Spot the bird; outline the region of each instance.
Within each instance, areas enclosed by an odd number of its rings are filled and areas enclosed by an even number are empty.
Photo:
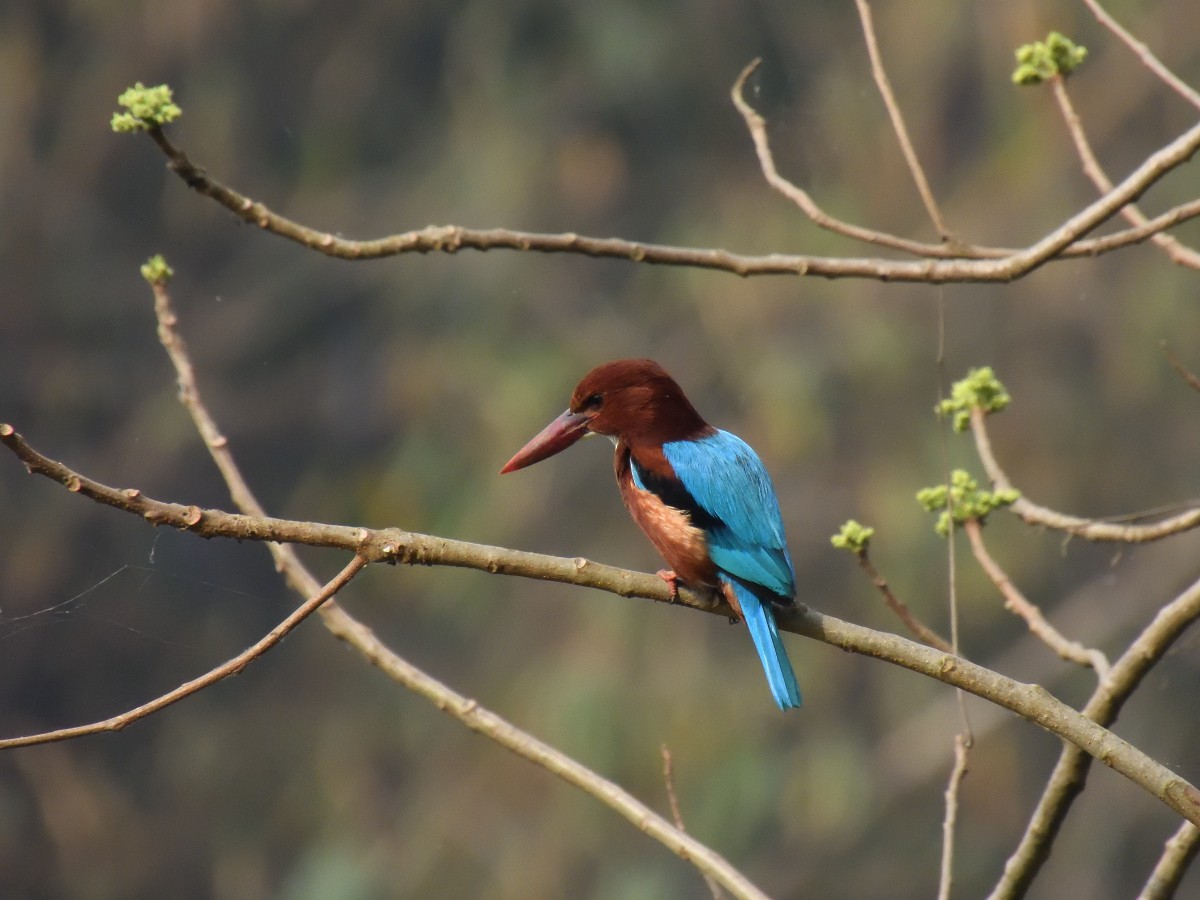
[[[614,469],[621,496],[631,517],[671,568],[658,572],[676,597],[681,582],[702,592],[718,592],[748,627],[775,701],[783,711],[802,705],[798,683],[778,631],[774,608],[789,609],[795,607],[795,569],[788,551],[781,512],[772,481],[758,454],[740,437],[706,423],[671,375],[651,359],[620,359],[603,364],[589,371],[573,390],[568,407],[510,459],[499,472],[505,474],[533,465],[570,447],[583,437],[596,434],[609,437],[615,446]]]

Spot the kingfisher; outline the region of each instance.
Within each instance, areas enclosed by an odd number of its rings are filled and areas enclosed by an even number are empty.
[[[716,591],[747,625],[775,700],[781,709],[797,708],[802,703],[797,681],[778,631],[773,609],[795,607],[795,570],[787,548],[781,512],[770,476],[756,452],[738,436],[710,425],[700,415],[673,378],[657,363],[648,359],[624,359],[605,363],[588,372],[575,388],[567,408],[509,460],[499,472],[505,474],[532,465],[562,451],[584,437],[595,434],[608,436],[615,446],[614,469],[621,496],[630,515],[671,569],[658,572],[676,596],[680,582],[704,592]]]

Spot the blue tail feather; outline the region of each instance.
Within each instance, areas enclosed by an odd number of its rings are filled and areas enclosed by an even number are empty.
[[[774,615],[769,603],[765,603],[747,588],[731,579],[730,584],[737,596],[744,617],[765,672],[771,690],[775,700],[781,709],[797,708],[801,706],[801,695],[795,675],[779,635]]]

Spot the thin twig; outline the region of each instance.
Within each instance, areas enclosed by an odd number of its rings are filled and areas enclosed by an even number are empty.
[[[735,897],[750,900],[768,900],[766,895],[716,851],[678,829],[627,791],[550,745],[532,736],[470,698],[458,693],[402,658],[386,647],[369,627],[352,617],[339,607],[324,620],[331,633],[345,641],[392,680],[427,700],[436,708],[518,756],[546,769],[567,783],[600,801],[678,856],[713,878]]]
[[[868,0],[855,0],[861,22],[873,76],[887,111],[905,160],[926,210],[937,232],[944,242],[953,245],[955,241],[946,226],[927,179],[916,153],[884,67],[875,32],[872,13]]]
[[[746,66],[735,82],[731,94],[734,104],[742,116],[754,144],[764,178],[776,191],[793,202],[818,226],[850,238],[931,259],[979,260],[990,259],[1012,259],[1023,251],[967,245],[958,242],[931,244],[913,241],[848,223],[831,216],[815,203],[808,193],[785,178],[778,172],[770,146],[765,120],[744,98],[744,84],[762,62],[758,58]],[[1090,242],[1071,239],[1055,254],[1056,258],[1105,252],[1123,245],[1124,236],[1112,235]],[[1143,240],[1150,236],[1141,232],[1148,226],[1140,226],[1135,230]]]
[[[968,771],[968,753],[973,741],[968,734],[962,733],[955,736],[954,745],[954,762],[944,795],[945,801],[945,813],[943,823],[943,840],[940,869],[938,900],[949,900],[953,878],[953,865],[956,827],[959,804],[959,788]]]
[[[1084,172],[1101,194],[1107,193],[1113,189],[1113,185],[1095,155],[1078,114],[1073,105],[1067,92],[1065,79],[1059,75],[1051,79],[1053,93],[1081,161]],[[1158,232],[1149,239],[1165,252],[1173,262],[1200,271],[1200,253],[1185,245],[1172,235]],[[1121,210],[1121,215],[1135,227],[1145,226],[1150,219],[1132,202]]]
[[[855,554],[860,566],[880,593],[885,603],[897,616],[914,636],[923,643],[948,653],[954,653],[953,647],[943,637],[923,623],[910,609],[906,604],[897,597],[887,581],[871,562],[866,549]]]
[[[1063,659],[1094,669],[1101,680],[1105,678],[1110,668],[1109,662],[1102,652],[1067,638],[1049,623],[1040,609],[1023,595],[988,551],[982,537],[982,527],[977,519],[968,519],[963,524],[963,529],[968,538],[977,561],[1004,597],[1005,608],[1017,615],[1025,621],[1030,631]]]
[[[943,843],[940,863],[938,900],[949,900],[953,882],[956,829],[959,807],[959,789],[967,770],[968,752],[974,743],[974,733],[964,691],[960,689],[954,692],[963,729],[954,738],[954,762],[944,796]],[[949,422],[943,416],[940,420],[939,440],[946,490],[946,510],[947,596],[953,653],[958,655],[960,648],[957,542],[954,538],[955,522],[951,489],[952,477],[949,448]],[[937,328],[937,353],[936,362],[938,397],[946,396],[946,314],[944,289],[939,289]]]
[[[327,602],[363,568],[369,563],[366,559],[356,555],[343,570],[315,593],[260,640],[226,662],[156,698],[128,711],[94,723],[70,727],[47,732],[0,740],[0,750],[56,742],[99,733],[120,731],[129,725],[163,709],[200,691],[231,675],[239,674],[247,665],[259,658],[278,643],[310,615]]]
[[[742,255],[723,250],[687,248],[573,234],[544,234],[501,229],[469,229],[454,225],[434,226],[372,240],[351,240],[306,227],[212,179],[171,142],[159,127],[147,132],[168,159],[168,167],[191,188],[215,201],[244,221],[329,256],[349,260],[373,259],[409,253],[504,249],[528,252],[571,253],[645,263],[725,271],[742,276],[787,275],[930,283],[975,282],[1010,282],[1054,259],[1093,255],[1145,240],[1155,231],[1149,228],[1131,229],[1125,237],[1111,236],[1090,241],[1079,240],[1200,149],[1200,123],[1148,157],[1110,193],[1089,205],[1029,246],[1018,250],[949,247],[941,244],[924,245],[899,239],[870,242],[901,249],[907,244],[923,258],[911,260],[773,254]],[[1158,217],[1156,223],[1166,228],[1200,214],[1200,204],[1191,204]],[[752,67],[748,67],[734,89],[738,92]]]
[[[1184,822],[1166,843],[1163,852],[1150,876],[1138,896],[1138,900],[1170,900],[1175,894],[1183,877],[1200,850],[1200,828],[1189,822]]]
[[[1172,369],[1195,391],[1200,392],[1200,377],[1188,370],[1169,348],[1165,341],[1162,344],[1163,350]]]
[[[681,833],[687,833],[675,789],[673,771],[673,757],[668,747],[665,743],[660,746],[660,750],[663,764],[663,778],[669,804],[675,826]],[[713,879],[705,873],[701,873],[707,885],[714,900],[721,900],[722,894],[719,887]]]
[[[1146,67],[1161,80],[1194,106],[1200,109],[1200,93],[1169,70],[1145,44],[1137,39],[1117,22],[1101,5],[1097,0],[1083,0],[1084,4],[1088,7],[1100,23],[1130,48]]]
[[[473,544],[393,529],[377,530],[234,514],[151,500],[136,490],[119,491],[87,478],[37,452],[7,424],[0,424],[0,442],[24,462],[30,471],[59,482],[80,495],[145,517],[149,521],[212,537],[306,543],[352,550],[372,561],[465,567],[493,574],[519,575],[596,588],[623,596],[636,596],[729,617],[731,609],[681,589],[674,597],[662,578],[593,563]],[[1152,794],[1181,815],[1200,824],[1200,791],[1153,758],[1058,700],[1038,685],[1025,685],[969,661],[900,637],[840,620],[800,605],[777,614],[778,627],[840,648],[891,663],[967,691],[1002,706],[1093,755]],[[1169,615],[1170,641],[1200,615],[1200,586],[1183,601],[1168,606],[1155,621]],[[427,697],[465,721],[478,709],[474,701],[451,702],[447,687],[431,679]],[[397,670],[412,671],[411,686],[420,693],[424,674],[398,659]],[[371,634],[363,625],[343,623],[347,640]],[[344,616],[339,606],[330,604],[321,613],[328,626],[331,616]],[[493,728],[498,719],[488,712],[486,728]],[[1148,660],[1155,660],[1166,644],[1149,653]],[[369,649],[374,656],[387,649],[380,644]]]
[[[1112,520],[1083,518],[1062,513],[1034,503],[1021,495],[1009,508],[1027,523],[1062,531],[1092,541],[1128,543],[1141,543],[1159,540],[1200,527],[1200,507],[1193,507],[1179,513],[1149,524],[1128,524]],[[986,426],[986,413],[979,409],[972,409],[970,422],[978,456],[994,487],[999,490],[1014,489],[1013,484],[995,458]]]
[[[742,117],[753,142],[764,179],[774,190],[794,204],[817,226],[842,236],[869,244],[889,248],[920,257],[940,257],[947,258],[961,255],[961,248],[953,248],[946,245],[914,241],[884,232],[855,225],[830,215],[814,201],[810,194],[780,174],[775,163],[766,128],[766,121],[746,100],[744,94],[745,84],[761,63],[761,59],[755,59],[746,66],[736,80],[731,91],[732,101]]]
[[[1077,241],[1062,252],[1062,258],[1068,258],[1084,256],[1097,256],[1138,243],[1144,242],[1156,234],[1163,233],[1177,225],[1190,220],[1200,215],[1200,199],[1189,201],[1172,208],[1161,214],[1147,220],[1145,225],[1117,231],[1103,237]]]

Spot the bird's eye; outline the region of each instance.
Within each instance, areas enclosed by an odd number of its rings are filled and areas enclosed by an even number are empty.
[[[583,409],[595,410],[600,408],[603,402],[603,396],[599,393],[594,393],[587,397],[583,404]]]

